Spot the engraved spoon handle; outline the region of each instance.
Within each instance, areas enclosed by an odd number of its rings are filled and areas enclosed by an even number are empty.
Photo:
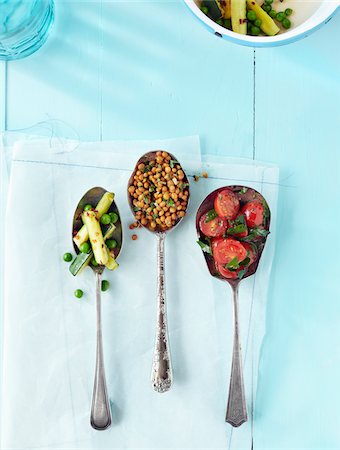
[[[238,291],[239,283],[236,283],[232,285],[233,295],[234,323],[234,334],[233,353],[231,373],[228,402],[226,416],[226,422],[230,423],[234,427],[238,427],[248,420],[244,386],[242,362],[240,341],[239,334],[239,324],[238,301]]]
[[[154,390],[160,393],[168,391],[170,389],[172,381],[172,374],[168,339],[166,307],[165,286],[164,248],[165,233],[157,233],[157,252],[158,272],[157,295],[157,322],[155,348],[154,350],[152,370],[152,383]]]
[[[111,424],[111,414],[107,391],[105,375],[103,355],[102,334],[101,307],[101,292],[102,272],[96,272],[96,313],[97,337],[96,360],[95,378],[94,382],[91,412],[91,426],[97,430],[106,430]]]

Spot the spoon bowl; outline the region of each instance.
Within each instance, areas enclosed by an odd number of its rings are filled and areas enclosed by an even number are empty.
[[[234,326],[234,335],[233,352],[228,401],[226,416],[226,422],[230,423],[233,427],[237,427],[245,423],[248,419],[243,377],[240,339],[239,334],[238,292],[241,279],[233,279],[223,277],[216,268],[216,264],[212,254],[202,251],[209,271],[212,276],[220,280],[225,281],[231,286],[233,294]],[[241,205],[251,201],[258,200],[262,203],[265,212],[263,226],[264,231],[263,236],[256,236],[253,243],[256,247],[256,258],[254,262],[248,266],[242,278],[243,279],[253,275],[256,271],[266,242],[267,234],[270,224],[270,210],[263,196],[257,191],[251,188],[244,186],[234,185],[219,188],[209,194],[203,201],[199,207],[196,216],[196,229],[199,240],[208,241],[201,231],[199,225],[201,216],[214,208],[214,200],[219,192],[228,189],[233,191],[238,197]]]
[[[157,156],[157,151],[150,151],[141,156],[137,162],[134,170],[129,179],[128,186],[131,186],[137,171],[140,164],[146,164],[146,165],[152,161],[155,161]],[[152,233],[167,233],[171,231],[180,223],[183,218],[178,218],[175,223],[169,228],[161,228],[158,224],[155,229],[151,229],[148,227],[141,224],[137,218],[137,220],[140,224],[142,226]],[[175,163],[180,165],[182,170],[184,174],[184,179],[183,177],[182,183],[184,183],[188,186],[188,190],[189,194],[188,198],[185,213],[188,207],[190,198],[190,194],[189,181],[182,167],[175,156],[168,152],[167,153]],[[133,202],[133,198],[128,190],[128,200],[131,211],[135,215],[135,209]]]
[[[75,211],[73,219],[72,232],[78,231],[83,225],[82,219],[81,217],[84,210],[85,205],[89,204],[96,205],[102,197],[107,191],[101,187],[94,187],[85,193],[79,202]],[[113,249],[115,260],[119,255],[122,248],[123,238],[122,225],[118,208],[114,200],[107,212],[115,212],[118,216],[118,220],[115,224],[116,228],[113,233],[112,238],[116,240],[117,244],[116,248]],[[103,271],[105,267],[100,265],[96,266],[89,265],[94,272]],[[80,251],[72,239],[73,248],[78,255]]]
[[[96,323],[97,333],[96,360],[95,377],[93,390],[90,422],[92,427],[97,430],[104,430],[110,427],[112,423],[110,405],[107,390],[104,365],[102,337],[101,304],[101,291],[102,277],[105,267],[104,265],[93,266],[91,263],[89,265],[96,275]],[[85,193],[78,204],[73,217],[72,236],[83,227],[82,217],[85,205],[89,204],[93,205],[97,205],[101,198],[107,191],[100,187],[94,187]],[[112,237],[117,242],[117,246],[113,250],[116,259],[121,251],[123,240],[122,225],[119,212],[116,203],[113,201],[108,211],[116,213],[118,217]],[[76,253],[79,254],[79,250],[72,239],[73,246]]]
[[[172,384],[172,373],[170,351],[169,345],[166,307],[165,284],[165,268],[164,247],[166,234],[174,229],[181,221],[185,214],[181,218],[177,213],[177,218],[171,221],[171,226],[163,226],[159,223],[153,228],[144,225],[136,213],[134,201],[137,200],[129,193],[129,188],[134,185],[135,177],[137,174],[139,164],[143,164],[147,168],[151,162],[156,162],[159,166],[161,163],[157,161],[157,151],[151,151],[143,155],[138,161],[128,183],[128,201],[132,212],[137,220],[144,228],[156,235],[157,239],[157,262],[158,266],[157,289],[157,320],[155,346],[153,358],[151,381],[154,390],[160,393],[168,391]],[[178,165],[177,169],[182,171],[181,180],[177,179],[175,172],[167,172],[173,176],[171,180],[177,190],[177,185],[184,186],[183,191],[187,191],[187,197],[185,205],[184,213],[186,213],[190,196],[189,183],[188,179],[183,169],[177,159],[170,153],[166,151],[167,157],[170,157],[169,167],[173,168]],[[155,183],[154,188],[149,188],[150,199],[155,198],[152,192],[160,193]],[[170,178],[166,183],[170,190],[169,184]]]

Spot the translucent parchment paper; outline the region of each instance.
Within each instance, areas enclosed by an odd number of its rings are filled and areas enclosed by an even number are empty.
[[[80,143],[65,141],[56,148],[47,140],[17,142],[14,146],[6,218],[4,326],[4,352],[1,445],[6,449],[251,449],[252,420],[235,431],[224,422],[230,371],[232,344],[232,321],[231,292],[227,284],[209,276],[196,236],[194,217],[199,204],[210,191],[227,184],[245,184],[259,190],[266,197],[272,212],[272,230],[256,276],[243,280],[240,291],[241,333],[245,370],[246,392],[250,416],[254,407],[259,351],[264,332],[264,315],[274,246],[278,174],[277,168],[266,164],[209,157],[202,161],[197,136],[163,141]],[[155,333],[156,305],[156,240],[147,230],[137,230],[138,240],[132,242],[128,226],[133,220],[126,198],[127,181],[138,157],[147,150],[166,148],[178,158],[190,177],[191,197],[188,215],[172,234],[167,236],[165,249],[169,331],[174,375],[174,387],[164,395],[154,392],[149,384]],[[71,250],[71,227],[73,212],[82,194],[95,185],[114,191],[124,225],[125,241],[119,260],[120,268],[103,276],[111,282],[111,289],[103,294],[103,316],[104,350],[109,394],[112,404],[113,426],[104,433],[90,429],[89,418],[95,359],[95,327],[94,276],[90,268],[75,278],[68,272],[68,264],[62,261],[63,253]],[[210,177],[194,182],[191,176],[205,169]],[[86,294],[81,300],[74,298],[73,291],[80,287]]]

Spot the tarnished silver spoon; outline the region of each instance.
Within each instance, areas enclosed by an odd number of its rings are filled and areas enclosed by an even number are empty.
[[[155,346],[153,359],[151,379],[154,390],[160,393],[168,391],[172,384],[172,370],[169,343],[166,306],[165,283],[165,271],[164,246],[166,234],[174,229],[182,219],[178,218],[174,224],[169,228],[165,229],[158,226],[153,229],[145,226],[146,229],[156,235],[157,241],[157,262],[158,266],[157,287],[157,318]],[[139,159],[133,172],[129,180],[128,188],[133,185],[134,177],[140,164],[146,165],[152,161],[156,161],[157,151],[152,151],[145,154]],[[182,184],[185,184],[188,192],[188,197],[185,212],[188,206],[189,198],[189,183],[182,166],[183,175]],[[136,216],[135,207],[133,203],[133,199],[128,189],[128,200],[132,212]],[[167,152],[173,162],[179,165],[178,161],[174,156]]]
[[[96,354],[96,362],[95,375],[92,399],[91,414],[90,422],[92,427],[97,430],[106,430],[111,424],[112,420],[105,376],[103,352],[102,333],[101,302],[101,291],[102,277],[105,267],[101,265],[95,266],[88,264],[94,272],[96,277],[96,333],[97,337]],[[83,227],[83,223],[81,218],[85,205],[89,204],[95,206],[107,191],[100,187],[94,187],[87,192],[80,200],[76,209],[73,220],[72,232],[72,236]],[[115,224],[116,228],[111,237],[116,240],[117,245],[113,252],[116,259],[121,251],[123,238],[122,231],[122,226],[118,209],[114,201],[107,212],[115,212],[118,216],[118,220]],[[78,255],[79,249],[72,240],[74,248]]]
[[[245,423],[248,419],[244,385],[240,339],[239,324],[239,304],[238,300],[239,286],[241,279],[229,279],[224,277],[217,271],[215,261],[211,254],[203,251],[204,256],[210,273],[212,276],[226,282],[231,286],[233,294],[234,329],[233,353],[228,401],[226,415],[226,422],[230,423],[233,427],[237,427]],[[264,231],[263,236],[256,237],[257,258],[248,268],[242,279],[253,275],[256,271],[265,245],[267,233],[270,225],[270,211],[264,198],[260,193],[253,189],[243,186],[224,186],[210,193],[203,201],[199,207],[196,216],[196,228],[199,239],[205,239],[200,229],[199,224],[201,216],[214,208],[214,200],[217,194],[226,189],[230,189],[236,193],[239,197],[241,205],[251,201],[258,200],[266,206],[265,222],[263,227]]]

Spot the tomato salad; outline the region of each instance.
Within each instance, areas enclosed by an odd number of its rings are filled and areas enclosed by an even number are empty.
[[[228,186],[212,192],[201,205],[197,214],[197,226],[199,234],[198,243],[205,255],[211,273],[219,278],[233,280],[241,279],[254,273],[257,267],[269,231],[270,219],[270,210],[263,196],[253,189],[242,186]]]

